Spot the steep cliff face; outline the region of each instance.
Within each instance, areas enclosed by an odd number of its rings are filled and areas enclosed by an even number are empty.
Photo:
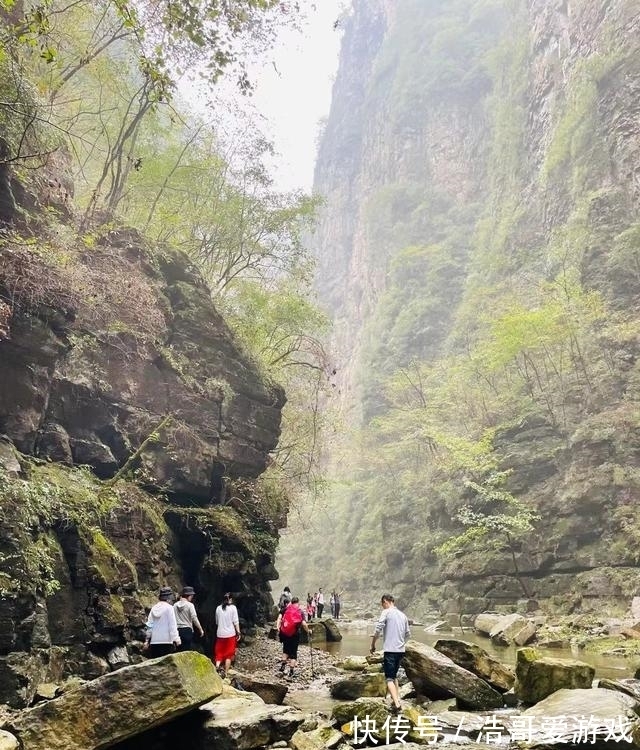
[[[636,3],[623,0],[555,0],[451,2],[399,0],[392,14],[382,3],[356,0],[346,28],[331,114],[319,154],[315,187],[328,198],[317,240],[319,288],[334,316],[345,407],[358,415],[359,435],[350,437],[353,463],[363,477],[355,490],[330,497],[344,528],[356,536],[335,548],[343,570],[360,571],[341,577],[352,591],[362,590],[373,575],[414,602],[469,610],[514,601],[526,594],[560,606],[583,606],[606,597],[621,605],[636,589],[638,422],[637,340],[639,151],[640,17]],[[444,562],[433,549],[461,530],[455,516],[471,497],[465,483],[473,469],[448,460],[463,440],[479,440],[490,431],[496,468],[510,472],[507,489],[541,516],[530,536],[507,549],[500,544]],[[393,454],[393,440],[408,447]]]
[[[2,627],[0,650],[0,701],[26,706],[42,682],[56,682],[71,674],[92,677],[137,658],[146,614],[161,585],[194,585],[209,650],[214,629],[213,613],[224,591],[233,591],[246,628],[264,620],[271,606],[268,581],[277,576],[273,564],[278,530],[286,518],[286,500],[259,478],[279,437],[283,389],[265,380],[241,350],[213,305],[209,290],[186,256],[166,248],[150,248],[135,231],[110,227],[79,237],[69,224],[44,218],[52,197],[44,190],[30,206],[35,223],[4,235],[0,255],[0,504]]]

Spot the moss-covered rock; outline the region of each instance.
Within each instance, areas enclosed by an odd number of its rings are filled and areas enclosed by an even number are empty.
[[[11,728],[25,748],[32,750],[90,750],[109,746],[204,704],[222,692],[221,681],[209,659],[194,652],[184,652],[125,668],[84,684],[58,698],[23,712],[11,721]]]
[[[571,689],[584,689],[591,688],[596,669],[586,663],[575,660],[546,657],[540,657],[534,648],[523,648],[517,650],[515,693],[523,703],[534,704],[539,702],[556,691],[564,688]]]

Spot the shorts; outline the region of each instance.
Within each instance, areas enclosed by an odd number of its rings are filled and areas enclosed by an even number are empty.
[[[297,660],[299,642],[300,638],[297,632],[294,636],[287,636],[281,633],[281,641],[283,645],[283,652],[288,657],[293,660]]]
[[[395,680],[404,654],[404,652],[384,652],[383,661],[383,669],[386,680]]]
[[[229,637],[217,637],[214,646],[214,659],[216,663],[221,663],[227,660],[233,661],[236,651],[237,640],[236,636],[231,636]]]

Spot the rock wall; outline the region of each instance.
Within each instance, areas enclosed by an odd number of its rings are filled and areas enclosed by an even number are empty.
[[[344,408],[364,427],[386,410],[382,384],[399,367],[418,361],[434,363],[460,345],[460,320],[473,332],[489,317],[493,298],[478,289],[524,288],[534,280],[552,279],[563,262],[577,263],[580,284],[602,296],[613,324],[617,311],[634,311],[640,291],[636,272],[640,131],[638,112],[640,14],[636,3],[625,0],[529,0],[525,2],[397,2],[392,14],[374,0],[356,0],[346,28],[331,113],[319,152],[315,187],[328,200],[317,236],[318,287],[335,320]],[[510,489],[543,515],[539,530],[515,554],[530,594],[551,606],[597,608],[604,599],[623,607],[637,587],[636,514],[631,508],[640,489],[629,467],[638,464],[637,337],[608,333],[599,345],[611,365],[600,386],[565,394],[561,426],[540,414],[499,429],[495,443],[503,468],[511,470]],[[345,585],[353,592],[379,576],[407,601],[466,610],[513,603],[524,594],[508,555],[497,553],[440,564],[429,547],[456,531],[438,486],[428,486],[425,515],[420,521],[403,501],[376,507],[376,491],[364,503],[353,494],[343,527],[371,528],[370,540],[378,539],[380,567],[360,572],[346,543],[340,549],[342,569],[355,571]],[[434,247],[434,266],[413,271],[410,247]],[[380,483],[392,481],[393,469]]]
[[[2,597],[0,648],[0,701],[16,706],[32,703],[43,683],[57,683],[72,675],[90,678],[141,658],[139,649],[148,610],[162,585],[196,587],[196,604],[207,635],[200,648],[211,650],[215,609],[225,591],[234,591],[245,633],[268,617],[272,605],[268,581],[278,576],[273,565],[278,532],[286,521],[286,499],[260,477],[279,438],[284,393],[279,386],[267,382],[241,349],[213,305],[208,287],[185,255],[166,248],[148,247],[136,231],[111,226],[79,236],[70,224],[45,219],[49,193],[30,194],[16,182],[15,195],[30,196],[32,223],[3,236],[0,252],[0,296],[3,316],[0,336],[0,593]]]

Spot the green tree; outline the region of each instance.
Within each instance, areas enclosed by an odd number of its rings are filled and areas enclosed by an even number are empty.
[[[501,471],[492,471],[480,481],[465,480],[465,488],[474,495],[471,503],[462,507],[456,514],[456,520],[466,529],[461,533],[452,537],[435,549],[436,554],[447,560],[474,551],[493,554],[505,551],[510,555],[514,573],[526,597],[532,596],[519,569],[517,554],[535,529],[535,523],[540,520],[540,515],[524,504],[503,488],[509,472]]]

